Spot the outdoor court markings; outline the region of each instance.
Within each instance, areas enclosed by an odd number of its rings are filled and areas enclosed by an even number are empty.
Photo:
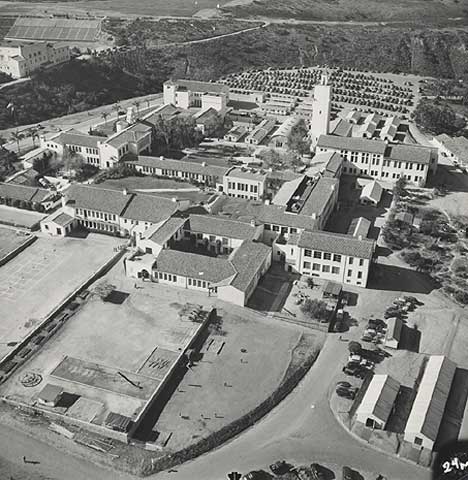
[[[24,295],[54,270],[70,258],[72,254],[63,256],[61,252],[53,251],[48,248],[39,247],[32,252],[27,250],[21,255],[24,255],[20,264],[8,263],[0,268],[0,297],[5,300],[16,301],[19,297]],[[64,258],[59,262],[55,261],[60,257]]]

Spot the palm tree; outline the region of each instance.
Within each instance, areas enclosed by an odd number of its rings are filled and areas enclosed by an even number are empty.
[[[119,111],[120,113],[120,104],[117,103],[112,106],[112,110],[114,110],[117,114],[117,120],[119,120],[120,116]]]
[[[30,135],[32,139],[33,145],[34,148],[36,145],[36,139],[39,139],[39,131],[37,128],[34,128],[30,129]]]
[[[107,125],[107,118],[109,117],[109,113],[105,112],[102,112],[101,114],[101,118],[105,119],[104,120],[104,124]]]
[[[16,142],[18,151],[18,156],[20,153],[20,141],[23,137],[23,135],[16,130],[16,131],[11,132],[10,137],[10,141],[12,141]]]

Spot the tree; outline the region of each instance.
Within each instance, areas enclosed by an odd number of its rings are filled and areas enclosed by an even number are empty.
[[[360,343],[355,341],[350,341],[348,344],[348,349],[351,355],[352,354],[360,354],[362,350],[362,347]]]
[[[463,118],[459,117],[449,104],[432,102],[426,100],[419,103],[414,112],[414,119],[418,125],[419,125],[436,135],[444,133],[449,134],[453,134],[461,130],[465,125]]]
[[[37,140],[35,139],[39,139],[39,131],[37,128],[34,128],[30,129],[30,135],[32,139],[33,145],[34,148],[36,145],[35,141]]]
[[[327,306],[327,303],[321,300],[311,299],[307,298],[303,303],[301,307],[301,311],[309,316],[314,319],[323,321],[328,320],[330,313]]]
[[[401,176],[396,182],[393,189],[393,194],[396,199],[406,195],[406,191],[407,181],[405,177]]]
[[[0,179],[2,182],[5,178],[14,173],[15,169],[14,164],[17,160],[17,154],[1,147],[0,148]]]
[[[18,155],[20,155],[20,142],[23,138],[23,135],[16,130],[14,131],[12,131],[10,135],[10,140],[16,142],[17,146]]]
[[[289,149],[296,152],[301,155],[309,154],[311,145],[310,139],[308,138],[309,130],[306,123],[304,119],[300,119],[298,123],[292,128],[288,136],[287,141],[287,145]]]
[[[104,120],[104,124],[107,125],[107,118],[109,117],[109,113],[105,112],[102,112],[101,114],[101,118],[105,119]]]

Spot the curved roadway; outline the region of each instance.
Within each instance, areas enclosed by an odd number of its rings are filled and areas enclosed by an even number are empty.
[[[395,457],[381,453],[352,437],[336,419],[330,409],[329,400],[331,386],[348,354],[347,344],[332,334],[327,340],[315,364],[297,388],[276,408],[254,426],[223,446],[175,469],[171,472],[163,472],[151,477],[157,480],[218,480],[226,478],[226,473],[233,470],[245,472],[255,469],[262,469],[278,459],[284,459],[298,465],[317,462],[329,465],[348,465],[362,472],[380,473],[392,480],[425,480],[430,478],[427,470]],[[85,460],[58,450],[15,430],[2,427],[0,438],[0,456],[10,461],[18,464],[25,453],[33,458],[40,459],[42,463],[34,467],[35,472],[46,474],[48,478],[74,480],[90,480],[131,479],[128,475],[107,471]]]

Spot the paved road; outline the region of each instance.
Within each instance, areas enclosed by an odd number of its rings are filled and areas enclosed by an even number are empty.
[[[244,472],[258,468],[263,468],[278,459],[285,459],[297,464],[304,464],[316,461],[329,465],[349,465],[363,472],[382,473],[392,480],[429,480],[429,473],[424,469],[378,452],[353,438],[336,420],[329,407],[330,382],[338,373],[348,354],[346,343],[339,340],[337,336],[329,336],[316,363],[302,382],[278,407],[245,433],[218,449],[180,467],[173,473],[163,472],[154,476],[154,480],[221,480],[231,468]],[[41,442],[32,439],[20,433],[2,426],[0,438],[0,455],[11,462],[20,463],[25,451],[32,458],[41,459],[38,471],[54,479],[81,480],[130,480],[131,477],[103,470],[80,459],[56,450]]]
[[[24,474],[30,473],[32,478],[38,478],[32,474],[38,474],[48,479],[59,480],[135,480],[136,477],[133,477],[108,470],[102,469],[82,459],[57,450],[47,444],[26,435],[2,424],[0,427],[1,432],[0,437],[0,458],[12,463],[12,471],[8,474],[12,475],[17,474],[17,468],[20,468]],[[22,459],[23,456],[36,461],[41,461],[39,465],[24,465]],[[18,478],[26,478],[28,477],[22,476]]]
[[[337,375],[348,354],[347,344],[339,340],[337,336],[329,336],[323,349],[316,363],[303,381],[289,397],[261,421],[249,430],[221,448],[184,465],[178,469],[177,473],[162,473],[154,477],[158,479],[190,480],[194,479],[217,480],[224,477],[227,471],[234,469],[244,472],[257,468],[263,468],[278,459],[285,459],[297,464],[304,464],[316,461],[320,463],[348,465],[364,472],[382,473],[392,480],[425,480],[431,478],[427,470],[381,453],[357,441],[336,420],[329,407],[329,380]]]

